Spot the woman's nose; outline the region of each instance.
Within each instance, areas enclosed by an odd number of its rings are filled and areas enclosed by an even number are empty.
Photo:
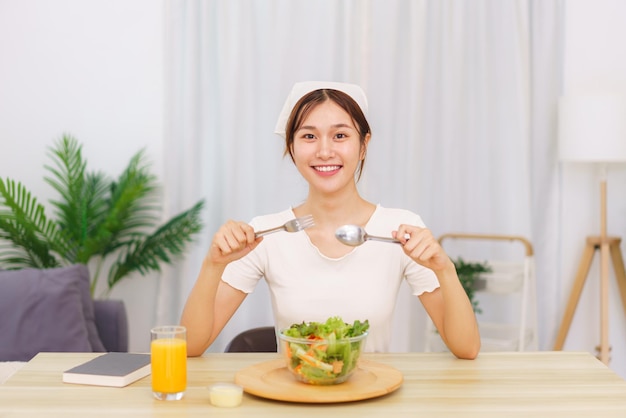
[[[328,158],[333,156],[334,155],[333,144],[332,140],[331,140],[327,138],[324,138],[320,141],[319,142],[318,157],[323,158]]]

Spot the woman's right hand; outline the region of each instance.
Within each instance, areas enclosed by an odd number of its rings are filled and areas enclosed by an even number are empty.
[[[212,264],[225,265],[243,257],[253,250],[262,241],[262,237],[256,238],[254,230],[249,224],[237,221],[229,220],[215,234],[207,256]]]

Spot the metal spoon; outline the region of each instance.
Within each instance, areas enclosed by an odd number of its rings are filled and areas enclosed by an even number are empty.
[[[344,225],[335,230],[335,237],[341,242],[346,245],[353,246],[358,246],[369,240],[381,241],[391,243],[402,244],[399,240],[392,238],[367,235],[365,229],[357,225]]]

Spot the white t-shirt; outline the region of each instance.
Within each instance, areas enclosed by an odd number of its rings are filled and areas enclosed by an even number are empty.
[[[278,330],[296,323],[313,321],[322,322],[332,316],[340,316],[347,324],[357,320],[369,320],[370,328],[365,351],[388,352],[390,343],[392,317],[401,281],[405,278],[416,296],[440,287],[437,278],[431,270],[421,266],[405,255],[399,245],[369,240],[341,258],[331,258],[324,256],[310,240],[305,231],[294,233],[278,233],[267,235],[254,251],[227,266],[222,278],[229,285],[246,293],[252,293],[260,279],[265,278],[270,291],[275,325]],[[419,216],[407,210],[384,208],[378,205],[365,228],[369,235],[389,236],[401,223],[425,227]],[[289,209],[279,213],[254,218],[250,223],[257,231],[281,225],[295,217],[293,210]]]

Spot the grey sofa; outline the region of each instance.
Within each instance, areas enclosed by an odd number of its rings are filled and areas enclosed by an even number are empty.
[[[128,350],[128,326],[126,310],[122,301],[116,300],[93,300],[89,292],[90,282],[88,268],[82,264],[73,266],[43,270],[31,269],[0,271],[0,361],[27,361],[40,352],[107,352],[111,351],[124,352]]]
[[[106,352],[127,352],[129,339],[127,313],[125,307],[124,302],[120,300],[94,300],[95,321],[99,336],[103,344]]]

